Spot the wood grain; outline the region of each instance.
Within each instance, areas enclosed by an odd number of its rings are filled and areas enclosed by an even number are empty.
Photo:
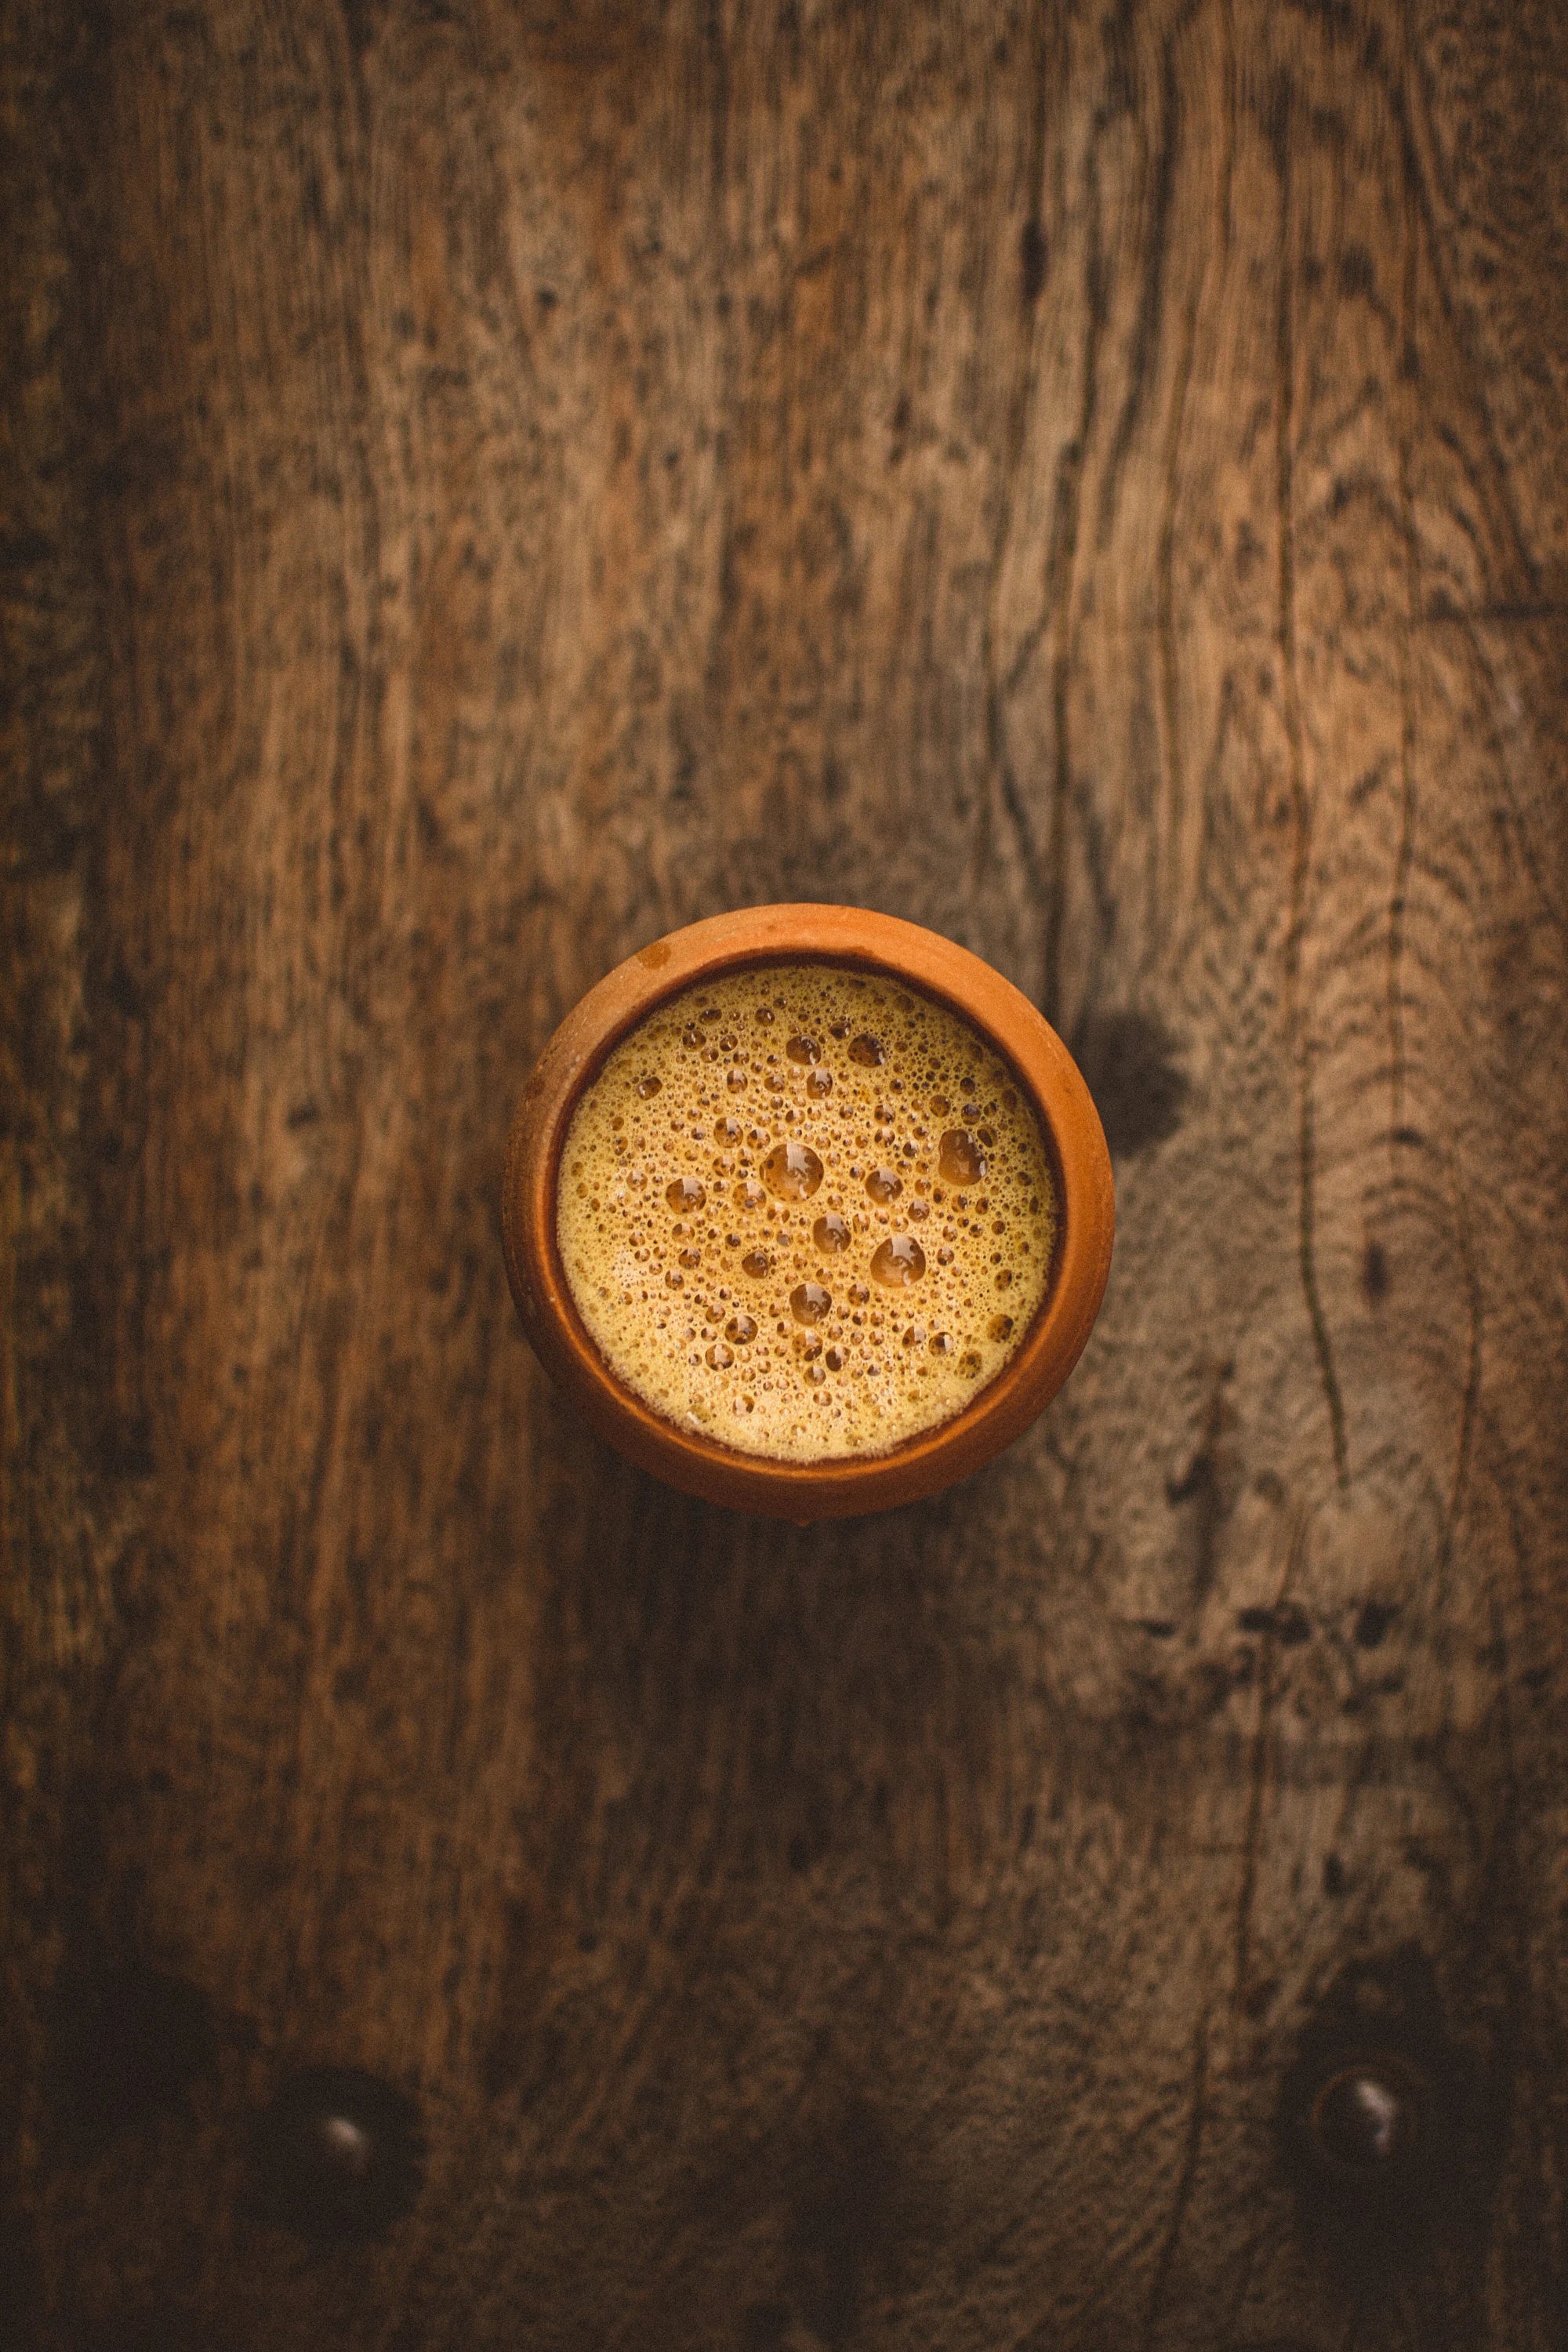
[[[855,7],[206,0],[172,10],[22,1],[0,30],[6,207],[0,604],[6,683],[5,1520],[6,1930],[0,2064],[10,2340],[49,2347],[1547,2347],[1568,2320],[1563,1485],[1568,493],[1568,37],[1552,0],[1212,0]],[[639,1477],[571,1423],[513,1326],[496,1228],[501,1139],[530,1059],[582,990],[649,936],[730,906],[795,897],[865,903],[948,932],[1024,986],[1079,1051],[1118,1156],[1119,1249],[1103,1318],[1069,1389],[1008,1455],[934,1505],[805,1534],[703,1508]],[[369,2245],[302,2240],[257,2200],[252,2119],[296,2067],[363,2066],[417,2101],[426,2154],[409,2212]],[[1358,2033],[1417,2051],[1445,2118],[1425,2227],[1332,2210],[1288,2160],[1298,2086]]]

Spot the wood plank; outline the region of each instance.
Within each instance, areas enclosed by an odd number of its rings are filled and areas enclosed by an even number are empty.
[[[12,1860],[0,2063],[14,2339],[63,2345],[1037,2347],[1555,2345],[1564,2320],[1563,1474],[1568,350],[1568,37],[1549,2],[1149,0],[1141,7],[446,7],[406,0],[54,12],[33,0],[5,32],[7,790],[6,1832]],[[1081,1055],[1117,1154],[1121,1235],[1105,1314],[1069,1389],[1001,1463],[932,1506],[805,1534],[708,1510],[642,1480],[572,1424],[513,1325],[496,1228],[510,1102],[554,1021],[603,969],[658,932],[727,906],[795,896],[865,902],[958,937],[1027,988]],[[404,2210],[369,2242],[301,2236],[258,2187],[254,2120],[301,2066],[360,2067],[414,2101],[424,2144]],[[1374,2050],[1428,2081],[1431,2166],[1392,2207],[1295,2164],[1292,2121],[1337,2064]]]

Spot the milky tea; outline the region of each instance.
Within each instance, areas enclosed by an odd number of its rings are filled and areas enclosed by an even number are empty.
[[[878,1455],[951,1419],[995,1377],[1021,1344],[1046,1291],[1056,1227],[1057,1192],[1037,1118],[1009,1068],[957,1014],[890,980],[824,962],[739,969],[670,998],[616,1047],[577,1105],[562,1154],[555,1232],[569,1288],[583,1322],[615,1377],[668,1422],[746,1454],[796,1464]]]

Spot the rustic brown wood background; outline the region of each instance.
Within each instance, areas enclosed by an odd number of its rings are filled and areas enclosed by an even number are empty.
[[[4,1812],[10,1866],[0,2022],[6,2342],[89,2349],[531,2346],[608,2352],[1560,2347],[1568,2323],[1568,1744],[1563,1725],[1568,1356],[1568,16],[1553,0],[1131,0],[1114,6],[527,0],[16,0],[0,30],[6,914]],[[1002,1462],[930,1507],[806,1534],[703,1509],[637,1476],[573,1425],[514,1327],[497,1240],[497,1172],[510,1097],[557,1017],[607,965],[661,930],[731,905],[792,896],[864,901],[951,933],[1019,981],[1079,1050],[1116,1150],[1121,1241],[1103,1319],[1069,1391]],[[425,2155],[379,2239],[311,2238],[269,2203],[253,2122],[300,2067],[359,2066],[416,2103]],[[1316,2181],[1293,2122],[1317,2078],[1371,2038],[1425,2071],[1427,2166],[1398,2210]]]

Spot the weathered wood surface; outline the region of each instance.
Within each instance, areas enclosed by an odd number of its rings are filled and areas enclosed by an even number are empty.
[[[1568,26],[1552,0],[1155,0],[1118,7],[199,4],[31,5],[5,11],[5,718],[8,796],[5,1821],[12,1862],[0,2029],[10,2341],[52,2347],[1542,2347],[1563,2341],[1568,2115],[1563,1454],[1568,528]],[[794,895],[865,901],[949,931],[1020,981],[1080,1048],[1118,1156],[1120,1248],[1103,1319],[1070,1389],[1007,1458],[931,1507],[807,1535],[703,1510],[637,1477],[571,1425],[514,1329],[497,1244],[496,1178],[510,1095],[554,1020],[609,963],[658,931],[731,904]],[[371,2245],[303,2239],[257,2192],[250,2121],[294,2068],[359,2065],[416,2101],[426,2153],[409,2210]],[[1445,2116],[1426,2221],[1328,2203],[1288,2161],[1294,2108],[1361,2032],[1414,2053]]]

